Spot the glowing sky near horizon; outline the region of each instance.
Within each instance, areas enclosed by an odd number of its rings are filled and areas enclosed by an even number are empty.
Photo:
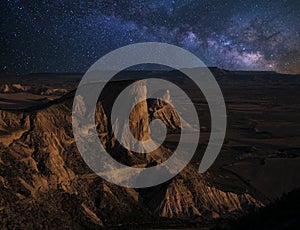
[[[106,53],[122,46],[138,42],[145,42],[149,41],[164,42],[180,46],[190,51],[196,55],[208,66],[215,66],[231,70],[271,70],[292,73],[300,73],[300,0],[255,0],[251,1],[231,0],[203,0],[163,1],[153,0],[141,1],[137,0],[129,1],[84,1],[80,0],[68,1],[33,1],[11,0],[0,2],[1,11],[0,16],[1,29],[0,44],[1,49],[0,72],[9,73],[54,72],[84,72],[98,59]]]

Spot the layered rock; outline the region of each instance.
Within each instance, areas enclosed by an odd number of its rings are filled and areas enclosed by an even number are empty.
[[[14,228],[14,227],[29,228],[45,226],[59,227],[60,222],[65,226],[76,229],[81,227],[92,228],[122,224],[159,222],[161,217],[168,217],[170,221],[188,218],[211,219],[223,216],[231,212],[240,211],[251,206],[262,206],[261,202],[246,192],[238,194],[233,191],[224,191],[209,182],[214,179],[208,174],[199,175],[195,166],[190,165],[178,176],[166,183],[153,188],[136,190],[117,186],[104,181],[92,172],[83,161],[76,147],[71,128],[71,119],[72,97],[66,97],[29,113],[19,112],[0,111],[0,130],[1,134],[0,143],[0,219],[2,219],[1,227]],[[149,123],[153,118],[159,118],[171,129],[176,131],[179,126],[179,118],[176,112],[172,110],[169,104],[164,104],[159,101],[149,102],[144,101],[134,108],[129,119],[132,133],[137,139],[144,140],[150,136]],[[150,157],[140,158],[133,152],[123,149],[116,142],[108,126],[108,116],[100,101],[97,106],[96,119],[99,136],[103,144],[108,150],[129,160],[130,164],[136,166],[142,162],[147,167],[161,162],[158,158],[165,159],[171,154],[170,150],[164,147],[154,153],[150,153]],[[137,88],[132,93],[138,96],[145,96],[145,92]],[[84,113],[84,106],[77,109]]]
[[[18,84],[14,83],[12,84],[1,84],[0,87],[0,93],[9,93],[22,92],[26,92],[30,90],[32,88],[29,86],[25,86],[21,84]]]

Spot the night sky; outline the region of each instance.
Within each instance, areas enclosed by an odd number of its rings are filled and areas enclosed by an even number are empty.
[[[41,1],[1,0],[0,5],[0,29],[0,72],[11,73],[50,72],[84,72],[98,59],[106,53],[122,46],[138,42],[156,41],[177,45],[187,49],[199,57],[207,66],[215,66],[231,70],[271,70],[290,73],[300,73],[300,0],[253,0],[249,1],[231,0],[205,0],[159,1],[155,0],[139,1],[75,1]]]

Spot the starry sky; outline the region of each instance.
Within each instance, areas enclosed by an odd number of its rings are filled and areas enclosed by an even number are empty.
[[[300,73],[300,0],[194,0],[150,0],[142,1],[138,0],[96,1],[70,0],[62,1],[54,0],[48,1],[0,0],[0,12],[0,72],[24,74],[35,72],[84,72],[97,60],[108,52],[128,44],[151,41],[164,42],[180,46],[190,51],[196,55],[208,66],[215,66],[231,70],[266,70],[290,73]]]

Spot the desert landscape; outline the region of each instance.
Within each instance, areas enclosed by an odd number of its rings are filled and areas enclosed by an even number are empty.
[[[99,99],[95,116],[100,140],[112,157],[124,164],[136,167],[151,167],[168,159],[176,148],[180,133],[180,122],[176,113],[169,105],[156,100],[146,100],[136,109],[130,120],[131,130],[135,137],[143,138],[145,134],[144,129],[152,119],[161,119],[168,128],[168,134],[161,148],[143,156],[127,150],[116,141],[109,123],[112,103],[122,89],[137,80],[157,77],[169,80],[178,85],[187,93],[196,107],[200,119],[201,133],[197,150],[190,164],[178,175],[166,183],[150,188],[136,189],[120,187],[104,180],[91,171],[85,163],[78,152],[72,131],[71,111],[76,88],[83,74],[52,74],[0,75],[0,226],[4,229],[39,229],[43,228],[94,229],[109,228],[113,229],[166,228],[190,228],[205,229],[230,227],[232,223],[267,208],[271,205],[276,207],[276,202],[285,194],[299,195],[300,179],[299,167],[300,163],[300,76],[258,71],[231,71],[215,68],[210,68],[222,90],[226,104],[228,124],[224,145],[215,163],[206,173],[198,174],[198,168],[210,135],[210,113],[205,99],[197,87],[178,71],[122,71],[107,84]],[[290,227],[299,226],[299,220],[292,214],[282,221]],[[272,214],[264,214],[272,219]]]
[[[294,0],[115,0],[44,1],[2,0],[0,7],[0,229],[130,229],[271,230],[300,229],[300,1]]]

